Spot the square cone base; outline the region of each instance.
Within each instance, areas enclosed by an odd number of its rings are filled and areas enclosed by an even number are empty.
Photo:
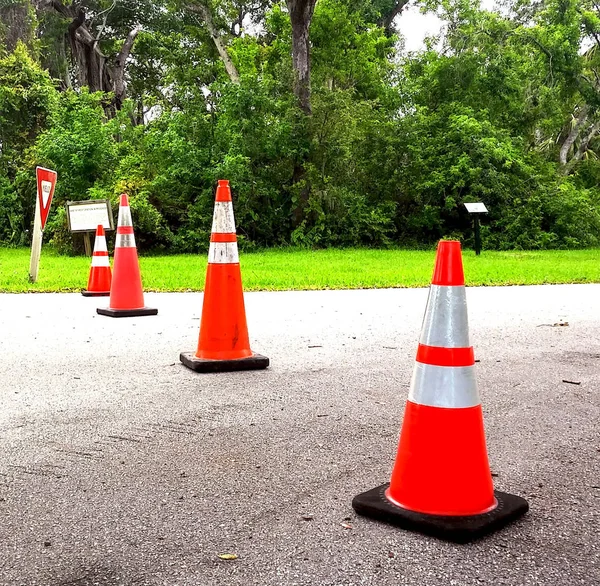
[[[456,543],[467,543],[502,527],[526,513],[529,508],[527,501],[520,497],[497,491],[493,491],[499,505],[493,510],[484,514],[468,516],[442,516],[419,513],[405,509],[394,504],[386,498],[385,492],[389,486],[389,482],[357,496],[352,500],[352,506],[358,514],[366,516],[392,524],[408,530],[412,530]]]
[[[97,313],[101,315],[105,315],[111,317],[131,317],[140,316],[157,315],[159,309],[144,307],[143,308],[127,309],[98,308],[97,309]]]
[[[97,292],[99,291],[92,291],[84,290],[80,293],[85,297],[95,297],[108,296],[110,295],[110,291],[103,291]]]
[[[187,367],[197,372],[209,373],[212,372],[230,372],[235,371],[264,369],[269,366],[269,358],[258,354],[254,354],[249,357],[238,359],[226,360],[214,360],[198,358],[193,352],[180,353],[180,361]]]

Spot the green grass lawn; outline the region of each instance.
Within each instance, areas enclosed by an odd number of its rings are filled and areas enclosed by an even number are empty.
[[[294,290],[411,287],[429,286],[436,251],[384,250],[356,249],[311,251],[292,249],[278,249],[259,252],[241,254],[242,276],[245,290]],[[585,283],[600,282],[600,249],[573,251],[544,251],[484,252],[477,258],[471,250],[463,253],[467,285],[513,285],[559,283]],[[86,286],[90,264],[90,258],[59,256],[48,246],[42,252],[38,282],[33,284],[28,283],[29,249],[0,249],[0,292],[79,291]],[[144,287],[148,291],[197,291],[203,289],[206,266],[206,254],[140,257],[140,262]]]

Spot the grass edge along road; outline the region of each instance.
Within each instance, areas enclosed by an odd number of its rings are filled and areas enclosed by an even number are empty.
[[[241,253],[242,280],[245,291],[426,287],[430,285],[436,250],[420,251],[392,249],[345,249],[309,250],[284,248],[255,252]],[[466,284],[471,286],[594,283],[600,282],[600,249],[564,251],[485,251],[477,258],[472,250],[463,250]],[[60,256],[48,246],[42,252],[38,282],[32,285],[28,281],[30,250],[25,248],[14,249],[0,248],[0,292],[56,292],[81,291],[87,284],[91,259],[83,256],[77,257]],[[208,255],[139,256],[144,291],[174,292],[203,290]]]

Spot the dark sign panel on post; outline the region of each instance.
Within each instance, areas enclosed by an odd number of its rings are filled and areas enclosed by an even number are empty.
[[[477,202],[473,203],[464,203],[465,206],[469,214],[473,214],[474,222],[475,251],[476,256],[480,255],[481,249],[481,240],[480,229],[479,214],[488,213],[488,210],[483,202]]]

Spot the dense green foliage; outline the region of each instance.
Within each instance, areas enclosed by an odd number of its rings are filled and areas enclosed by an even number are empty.
[[[397,3],[390,0],[318,0],[311,26],[311,116],[300,111],[293,93],[291,26],[285,3],[207,3],[240,82],[230,76],[203,19],[183,2],[123,2],[88,2],[89,31],[105,34],[99,46],[108,60],[118,54],[130,27],[140,25],[126,68],[128,98],[117,109],[109,93],[92,92],[73,75],[63,39],[69,20],[43,9],[25,24],[37,28],[39,40],[32,43],[30,31],[14,48],[0,48],[0,243],[24,244],[33,219],[36,164],[58,170],[59,179],[47,233],[62,251],[74,250],[63,204],[71,199],[110,198],[115,210],[119,192],[129,192],[140,247],[175,252],[206,250],[211,225],[214,184],[219,177],[231,180],[239,238],[246,248],[288,244],[315,247],[346,246],[428,245],[442,237],[471,238],[470,220],[462,203],[483,200],[491,212],[482,225],[485,246],[496,249],[589,247],[600,244],[600,140],[600,45],[600,12],[591,0],[514,1],[505,15],[482,10],[476,0],[429,0],[422,8],[436,11],[445,24],[443,33],[418,52],[403,52],[401,37],[382,23]],[[240,15],[253,23],[253,34],[242,34]],[[101,29],[103,10],[109,26]]]

